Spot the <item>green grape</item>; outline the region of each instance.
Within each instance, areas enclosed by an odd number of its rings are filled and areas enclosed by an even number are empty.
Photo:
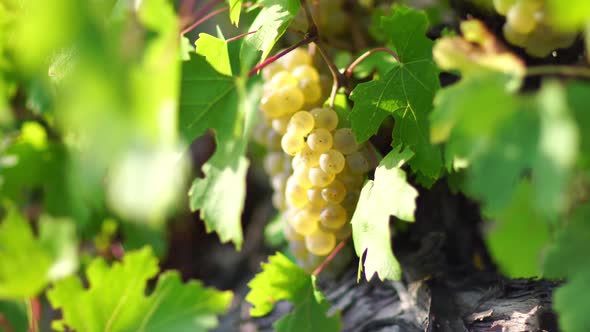
[[[346,210],[339,204],[329,204],[323,208],[320,213],[320,222],[322,226],[328,229],[333,230],[337,230],[343,226],[348,220],[348,214]]]
[[[265,143],[264,145],[270,150],[277,150],[281,148],[281,140],[282,136],[277,132],[270,128],[267,132]]]
[[[528,34],[523,34],[516,31],[508,24],[504,24],[503,28],[503,32],[504,36],[508,42],[514,45],[522,47],[526,45],[527,40],[529,36]]]
[[[350,237],[352,233],[352,227],[350,223],[347,223],[339,229],[334,233],[336,237],[337,240],[342,240],[346,239]]]
[[[284,194],[286,188],[286,184],[289,177],[290,177],[290,173],[287,171],[283,171],[283,172],[271,177],[271,186],[275,192],[278,192]]]
[[[293,113],[301,109],[304,103],[304,95],[298,87],[294,86],[288,86],[280,89],[277,94],[281,101],[281,108],[282,112],[279,113],[278,116]]]
[[[319,74],[317,70],[313,67],[309,65],[302,65],[293,69],[291,73],[295,77],[300,81],[304,79],[319,82]]]
[[[302,151],[305,146],[305,141],[303,137],[292,133],[288,132],[281,138],[281,147],[286,154],[293,156]]]
[[[304,240],[295,240],[290,242],[289,243],[289,248],[295,257],[300,258],[305,258],[309,255],[309,251],[308,251],[304,242]]]
[[[277,61],[275,61],[262,69],[262,76],[265,81],[270,81],[274,75],[278,73],[279,72],[284,71],[284,66],[283,68],[282,64]]]
[[[308,202],[306,189],[300,186],[294,181],[287,181],[285,192],[286,200],[289,205],[294,207],[301,208],[305,206]]]
[[[334,149],[330,149],[319,156],[319,165],[322,170],[327,173],[334,174],[340,173],[344,169],[345,165],[345,158],[342,153]]]
[[[292,176],[294,180],[295,181],[302,187],[306,189],[310,189],[313,185],[309,179],[309,169],[305,167],[299,167],[294,170],[294,172]]]
[[[334,149],[339,151],[345,155],[352,153],[358,150],[358,145],[356,142],[355,136],[350,128],[340,128],[335,131],[333,137],[333,143]]]
[[[347,192],[345,187],[339,180],[335,180],[323,189],[322,188],[321,194],[324,200],[330,203],[338,204],[338,203],[342,202],[345,197]]]
[[[337,128],[338,122],[338,116],[335,111],[328,108],[315,108],[310,111],[311,115],[315,118],[315,128],[322,128],[331,131]]]
[[[272,119],[271,124],[272,128],[279,133],[284,135],[287,131],[289,121],[291,117],[290,115],[285,115]]]
[[[290,221],[291,226],[293,227],[296,232],[303,236],[311,234],[317,230],[319,226],[318,222],[319,218],[316,217],[317,213],[309,209],[303,209],[296,213]]]
[[[334,234],[330,232],[324,232],[318,228],[314,232],[310,234],[305,236],[305,244],[308,251],[313,254],[317,256],[324,256],[329,254],[333,250],[336,245],[336,238]]]
[[[511,7],[506,15],[506,24],[510,25],[513,30],[519,33],[523,34],[527,34],[531,32],[536,28],[537,22],[535,19],[535,12],[539,9],[539,5],[532,1],[523,1],[521,0]]]
[[[321,97],[321,92],[322,94],[321,88],[319,82],[308,79],[301,79],[298,86],[303,94],[304,98],[306,104],[312,104],[317,102]]]
[[[333,138],[331,132],[323,128],[318,128],[313,130],[312,130],[307,138],[307,144],[312,150],[321,154],[322,153],[328,151],[332,147],[333,143]]]
[[[270,88],[275,90],[280,89],[284,87],[291,86],[297,86],[298,82],[298,79],[292,75],[289,71],[280,71],[273,76],[268,86]]]
[[[315,122],[313,116],[309,112],[305,111],[299,111],[293,114],[288,123],[287,131],[293,132],[301,136],[307,136],[311,132],[314,127]]]
[[[322,197],[322,188],[311,188],[307,190],[307,195],[309,203],[312,207],[320,209],[326,206],[327,205],[327,201]]]
[[[516,3],[516,0],[493,0],[493,4],[496,11],[500,14],[504,16],[508,13],[509,9]]]
[[[320,153],[314,151],[306,144],[302,151],[300,152],[299,157],[300,162],[307,167],[310,168],[319,166],[319,163]]]
[[[287,205],[286,204],[285,196],[280,192],[274,192],[272,196],[272,203],[275,208],[280,211],[286,209]]]
[[[277,175],[283,171],[283,165],[284,167],[283,158],[283,152],[271,152],[265,156],[263,162],[263,166],[267,174],[271,176]]]
[[[300,167],[305,167],[305,164],[302,162],[301,157],[301,153],[300,153],[296,155],[291,159],[291,165],[292,169],[296,169]],[[304,148],[305,150],[305,147]]]
[[[324,172],[321,168],[313,167],[309,169],[309,179],[314,187],[322,188],[328,185],[335,179],[335,175]]]
[[[357,151],[346,156],[346,163],[352,174],[362,174],[368,171],[370,167],[368,161],[362,153]]]
[[[270,93],[264,96],[261,100],[260,104],[260,108],[264,113],[268,117],[272,119],[277,117],[283,114],[281,97],[278,92],[273,92],[275,93]]]
[[[294,242],[300,242],[304,240],[304,237],[295,231],[291,225],[287,222],[284,227],[284,235],[287,240]]]
[[[293,50],[285,55],[279,60],[283,65],[286,69],[291,70],[299,66],[306,65],[311,65],[312,61],[311,57],[306,50],[301,48],[298,48]]]

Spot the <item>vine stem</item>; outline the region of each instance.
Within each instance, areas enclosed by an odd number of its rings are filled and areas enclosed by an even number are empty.
[[[349,65],[345,72],[345,76],[348,78],[351,76],[355,68],[361,63],[365,60],[371,55],[378,52],[385,52],[393,56],[398,63],[400,62],[399,55],[398,57],[397,53],[392,50],[388,48],[382,47],[378,47],[380,48],[375,48],[370,50],[366,52],[361,55]]]
[[[201,18],[203,16],[215,7],[224,1],[225,0],[213,0],[205,4],[194,13],[191,16],[196,18],[197,19]],[[194,3],[194,0],[187,0],[185,1],[190,3],[190,2]],[[189,6],[187,5],[182,9],[184,9]],[[182,25],[184,26],[184,22]]]
[[[526,76],[536,76],[549,74],[560,75],[573,76],[577,76],[586,78],[590,78],[590,68],[569,66],[549,65],[542,66],[534,66],[527,69]]]
[[[199,19],[191,25],[181,31],[181,35],[183,35],[189,32],[204,22],[215,16],[216,16],[224,12],[229,11],[230,7],[226,5],[226,7],[221,8],[211,12],[203,17]],[[242,7],[248,7],[252,6],[252,2],[247,2],[242,5]]]
[[[311,35],[307,34],[305,38],[294,44],[277,54],[268,58],[261,63],[256,66],[249,71],[248,76],[252,76],[256,74],[260,70],[279,59],[293,50],[299,47],[310,43],[315,40],[316,37]]]
[[[41,311],[42,309],[41,304],[38,298],[36,297],[32,297],[28,302],[30,322],[30,326],[28,330],[28,332],[38,332],[39,330],[39,322],[41,318]]]
[[[10,322],[10,321],[7,320],[3,314],[0,314],[0,327],[7,332],[15,332],[15,330],[12,326]]]
[[[321,265],[313,271],[312,275],[317,277],[323,270],[334,258],[339,252],[346,244],[348,240],[343,240],[334,248],[327,258],[323,261]]]
[[[251,31],[244,33],[238,35],[233,37],[226,40],[227,43],[237,40],[246,36],[252,34],[256,33],[258,30],[253,30],[255,31]]]

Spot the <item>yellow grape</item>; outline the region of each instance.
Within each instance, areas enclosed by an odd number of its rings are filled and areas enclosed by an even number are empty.
[[[332,230],[336,230],[343,226],[348,220],[348,214],[346,210],[341,205],[337,204],[329,204],[323,208],[320,213],[320,223],[325,227]]]
[[[304,242],[304,240],[297,240],[289,242],[289,248],[295,257],[300,258],[305,258],[309,255],[309,251],[308,251]]]
[[[327,173],[336,174],[342,172],[345,166],[345,158],[342,153],[334,149],[330,149],[319,156],[319,165],[322,170]]]
[[[263,162],[263,166],[266,172],[267,173],[271,176],[277,175],[283,171],[283,153],[281,152],[271,152],[265,156]]]
[[[330,174],[325,172],[321,169],[317,167],[313,167],[309,169],[309,179],[313,186],[315,187],[322,188],[326,186],[332,182],[335,178],[335,174]]]
[[[293,156],[302,151],[305,146],[305,141],[303,137],[292,133],[288,132],[281,138],[281,147],[286,154]]]
[[[315,118],[315,128],[322,128],[331,131],[337,128],[338,122],[338,117],[337,113],[333,110],[328,108],[315,108],[310,111],[311,115]]]
[[[291,116],[289,115],[284,115],[273,119],[272,120],[271,124],[273,129],[279,133],[284,135],[287,132],[288,124],[290,120]]]
[[[288,86],[280,89],[277,94],[281,102],[280,106],[282,111],[277,116],[293,113],[301,109],[304,103],[304,96],[300,89],[296,86]]]
[[[288,181],[292,179],[291,178],[286,182],[285,194],[287,203],[291,206],[301,208],[305,206],[308,202],[306,189],[300,186],[294,181]]]
[[[541,7],[533,1],[519,1],[513,6],[509,9],[506,15],[506,24],[510,25],[513,30],[519,33],[523,34],[527,34],[533,31],[537,25],[537,22],[534,17],[535,13]]]
[[[285,55],[279,60],[283,65],[286,69],[291,70],[299,66],[304,65],[311,65],[312,61],[311,57],[305,49],[301,48],[298,48],[293,50]]]
[[[318,223],[318,219],[316,215],[318,213],[314,213],[309,209],[303,209],[296,213],[290,221],[293,228],[301,235],[307,235],[311,234],[317,230],[319,226]]]
[[[333,137],[333,143],[334,149],[339,151],[345,155],[349,154],[358,150],[358,145],[356,142],[355,136],[350,128],[340,128],[335,131]]]
[[[306,144],[302,151],[300,152],[299,157],[299,161],[304,165],[309,168],[313,167],[317,167],[319,164],[320,153],[314,151]]]
[[[333,141],[332,134],[327,129],[321,128],[312,130],[307,139],[307,145],[314,151],[321,153],[328,151],[333,145]]]
[[[290,72],[286,71],[280,71],[273,76],[270,82],[269,88],[277,90],[288,86],[297,86],[298,82],[298,79],[291,74]]]
[[[270,81],[274,75],[281,71],[284,71],[284,66],[283,68],[282,64],[277,61],[275,61],[262,69],[262,76],[265,82],[266,81]]]
[[[301,81],[301,80],[305,79],[317,82],[319,82],[319,74],[317,70],[313,67],[309,65],[302,65],[297,67],[292,70],[292,75]]]
[[[278,92],[270,93],[262,98],[260,104],[260,108],[264,113],[267,117],[271,118],[280,117],[283,113],[282,106],[283,100],[282,102],[281,97]]]
[[[312,207],[321,209],[327,205],[327,201],[322,197],[322,188],[311,188],[307,190],[307,195],[309,203]]]
[[[310,180],[309,179],[309,169],[305,167],[299,167],[294,170],[294,172],[292,176],[295,182],[297,182],[299,186],[303,188],[308,189],[312,187],[313,186]]]
[[[336,245],[336,238],[334,234],[330,232],[324,232],[318,228],[314,232],[310,234],[305,236],[305,244],[308,251],[313,254],[317,256],[324,256],[329,254],[333,250]]]
[[[296,241],[303,241],[304,237],[295,231],[291,225],[287,222],[284,227],[284,233],[285,237],[287,240],[295,242]]]
[[[326,202],[331,203],[337,204],[343,201],[345,197],[347,192],[345,187],[339,180],[335,180],[323,189],[322,188],[321,194],[323,198]]]
[[[293,116],[289,119],[287,130],[295,133],[302,136],[307,136],[311,132],[314,127],[314,118],[309,112],[305,111],[299,111],[292,115]]]
[[[301,79],[298,86],[299,87],[304,96],[305,103],[309,105],[317,102],[321,97],[321,88],[319,82],[306,79]]]

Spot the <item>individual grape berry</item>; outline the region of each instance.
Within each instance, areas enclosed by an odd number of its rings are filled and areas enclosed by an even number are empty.
[[[329,254],[334,248],[336,244],[336,238],[334,234],[330,232],[324,232],[318,228],[312,233],[305,236],[305,244],[308,251],[313,254],[317,256],[324,256]]]
[[[333,230],[337,230],[347,223],[348,219],[348,214],[346,210],[339,204],[329,204],[323,208],[320,213],[320,222],[322,226],[328,229]]]
[[[307,144],[312,150],[321,154],[322,153],[328,151],[332,147],[333,143],[333,138],[331,132],[323,128],[319,128],[311,131],[311,132],[307,138]]]
[[[311,132],[314,127],[315,121],[313,117],[309,112],[305,111],[299,111],[292,115],[289,121],[287,129],[289,131],[297,134],[301,136],[307,136]]]
[[[346,156],[346,163],[352,174],[361,174],[365,173],[369,170],[370,166],[368,161],[362,153],[357,151]]]
[[[288,86],[281,88],[278,92],[278,98],[280,99],[281,105],[280,105],[282,112],[280,112],[278,116],[293,113],[301,109],[304,103],[304,95],[298,87],[294,86]]]
[[[352,153],[358,150],[358,146],[357,142],[351,128],[340,128],[335,131],[333,137],[333,145],[334,149],[339,151],[345,155]]]
[[[309,203],[312,207],[320,209],[324,207],[328,204],[326,200],[323,198],[322,193],[322,188],[309,188],[307,192],[308,199]]]
[[[283,56],[280,60],[283,66],[288,70],[292,70],[299,66],[306,65],[311,65],[312,61],[311,57],[307,51],[301,48],[297,48]]]
[[[342,153],[334,149],[330,149],[319,156],[319,165],[322,170],[327,173],[334,174],[340,173],[344,169],[345,165],[345,158]]]
[[[285,192],[286,200],[289,205],[294,207],[301,208],[305,206],[308,202],[306,189],[301,186],[295,182],[291,181],[287,181]]]
[[[304,79],[319,82],[319,74],[317,70],[313,67],[308,65],[302,65],[293,69],[292,74],[295,77],[300,81]]]
[[[286,154],[293,156],[302,151],[305,146],[305,141],[303,137],[298,135],[291,132],[287,132],[281,139],[281,147]]]
[[[279,133],[283,135],[287,132],[288,124],[290,120],[291,116],[289,115],[284,115],[279,117],[272,119],[271,124],[272,128]]]
[[[276,73],[272,78],[269,85],[268,85],[270,89],[276,90],[280,89],[284,87],[293,86],[297,86],[298,84],[298,79],[292,75],[289,71],[279,71],[281,72]]]
[[[322,189],[321,194],[324,200],[329,203],[337,204],[343,201],[345,197],[347,192],[345,187],[339,180],[334,180],[329,185]]]
[[[514,30],[511,25],[507,24],[504,24],[503,29],[503,34],[507,41],[514,45],[519,46],[525,46],[529,35],[527,34],[520,33]]]
[[[534,16],[535,12],[540,8],[534,1],[518,1],[515,5],[511,7],[506,15],[507,24],[509,24],[515,31],[523,34],[527,34],[533,31],[537,24]]]
[[[278,117],[284,113],[282,109],[282,102],[281,97],[278,92],[270,93],[262,98],[260,104],[260,108],[264,113],[267,117],[272,118]]]
[[[494,9],[500,14],[505,16],[508,12],[511,7],[516,3],[516,0],[493,0]]]
[[[301,235],[307,235],[311,234],[317,230],[319,226],[318,223],[319,218],[317,218],[316,213],[309,209],[302,209],[294,215],[294,216],[290,221],[292,227]]]
[[[315,167],[319,166],[320,153],[314,151],[306,144],[305,146],[299,155],[299,159],[302,164],[309,168]]]
[[[305,167],[299,167],[294,170],[294,172],[292,176],[294,180],[298,183],[298,185],[306,189],[310,189],[313,185],[309,179],[309,169]]]
[[[315,108],[310,111],[311,115],[315,118],[315,128],[322,128],[331,131],[337,128],[338,122],[338,117],[337,113],[333,110],[328,108]]]
[[[276,61],[268,65],[262,69],[262,76],[265,81],[270,81],[273,77],[276,74],[281,71],[284,71],[285,69],[280,62]]]
[[[335,174],[330,174],[325,172],[321,169],[317,167],[313,167],[309,169],[309,179],[313,186],[316,187],[324,187],[331,183],[335,178]]]
[[[321,97],[322,92],[320,87],[319,82],[308,79],[301,79],[298,86],[303,94],[305,103],[310,104],[316,103]]]
[[[304,237],[293,229],[293,227],[287,222],[286,221],[284,228],[284,235],[287,240],[292,241],[303,241]]]

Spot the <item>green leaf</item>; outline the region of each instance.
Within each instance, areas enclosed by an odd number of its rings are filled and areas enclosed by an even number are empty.
[[[572,0],[568,1],[554,0],[547,0],[546,5],[547,7],[548,17],[551,21],[553,23],[564,29],[575,30],[579,29],[590,21],[590,2],[583,0]]]
[[[550,240],[549,227],[536,210],[531,198],[534,194],[534,189],[529,181],[522,181],[515,190],[514,197],[508,206],[500,213],[488,216],[493,220],[497,220],[496,224],[486,234],[486,242],[491,254],[503,273],[512,278],[525,277],[535,277],[540,275],[542,256],[542,251]],[[526,234],[526,241],[523,241],[523,234]]]
[[[2,318],[8,321],[10,325],[14,330],[14,332],[23,332],[27,331],[29,326],[28,321],[27,313],[28,309],[25,301],[0,301],[0,322]],[[5,332],[12,332],[10,331],[5,331],[0,323],[0,331]]]
[[[242,0],[227,0],[228,3],[230,8],[230,19],[231,23],[237,26],[239,25],[239,21],[242,7]]]
[[[392,69],[380,79],[357,85],[350,97],[355,102],[350,116],[352,127],[358,141],[365,141],[375,133],[385,118],[391,115],[395,117],[396,123],[393,134],[395,145],[401,144],[415,151],[415,156],[409,163],[413,170],[418,171],[431,178],[437,178],[441,172],[442,162],[440,149],[430,143],[428,116],[432,108],[432,103],[435,93],[439,89],[438,70],[432,59],[432,42],[425,35],[428,25],[427,17],[424,13],[404,7],[398,7],[391,17],[382,17],[381,25],[398,55],[401,63],[395,64]]]
[[[231,292],[223,292],[203,287],[199,281],[193,281],[183,284],[178,273],[174,270],[161,275],[153,292],[149,295],[145,296],[147,281],[158,274],[158,263],[150,247],[127,253],[121,263],[114,263],[110,268],[102,258],[93,259],[86,272],[90,287],[84,288],[80,279],[72,276],[55,284],[48,292],[48,298],[53,306],[62,310],[64,324],[74,330],[91,332],[106,331],[205,331],[218,325],[216,316],[225,312],[229,306],[232,296]]]
[[[196,55],[183,64],[183,78],[181,92],[180,122],[182,131],[187,141],[192,141],[209,129],[214,131],[217,145],[216,152],[202,168],[206,178],[196,178],[189,192],[191,210],[200,210],[208,232],[217,231],[222,242],[231,241],[240,249],[242,242],[241,216],[245,198],[245,179],[248,166],[248,161],[245,155],[247,139],[252,126],[251,114],[255,111],[254,105],[258,95],[255,80],[247,88],[244,83],[244,78],[227,76],[215,70],[211,64],[226,74],[231,74],[230,56],[227,49],[227,43],[211,36],[202,34],[197,43],[197,51],[206,57]],[[233,188],[229,192],[226,188]]]
[[[586,203],[580,206],[573,211],[572,215],[565,225],[558,233],[555,241],[548,251],[544,265],[545,277],[554,278],[568,278],[567,283],[554,292],[554,308],[558,314],[560,330],[567,332],[585,332],[590,323],[587,313],[588,300],[590,293],[587,286],[590,281],[590,271],[587,256],[582,253],[587,253],[590,249],[590,204]]]
[[[74,225],[69,220],[61,219],[54,219],[44,216],[39,220],[39,239],[35,238],[28,222],[13,206],[7,206],[7,213],[0,227],[0,299],[21,299],[36,296],[50,281],[62,278],[76,271],[78,265],[77,248]]]
[[[255,64],[259,57],[261,51],[261,62],[265,59],[281,36],[283,35],[290,23],[297,14],[300,7],[300,1],[296,0],[260,0],[258,3],[264,7],[258,14],[247,31],[258,31],[245,37],[240,52],[240,56],[242,67],[242,71],[247,71]]]
[[[366,251],[364,267],[366,279],[370,280],[376,272],[379,279],[399,280],[401,273],[400,266],[393,254],[391,246],[391,238],[389,222],[391,215],[406,221],[414,221],[414,215],[418,193],[406,180],[406,174],[400,167],[413,156],[413,152],[408,149],[402,150],[400,145],[391,151],[380,163],[376,170],[374,181],[370,180],[364,185],[355,211],[351,221],[353,232],[353,237],[356,254],[361,258]],[[359,264],[359,277],[363,268],[361,260]]]
[[[245,299],[253,305],[249,313],[254,317],[267,315],[278,301],[287,300],[294,305],[294,310],[273,324],[277,332],[314,331],[340,331],[342,327],[338,314],[328,317],[327,315],[330,305],[318,289],[316,285],[316,278],[307,274],[299,267],[282,254],[278,253],[269,257],[269,263],[262,263],[262,269],[248,285],[251,289]]]

